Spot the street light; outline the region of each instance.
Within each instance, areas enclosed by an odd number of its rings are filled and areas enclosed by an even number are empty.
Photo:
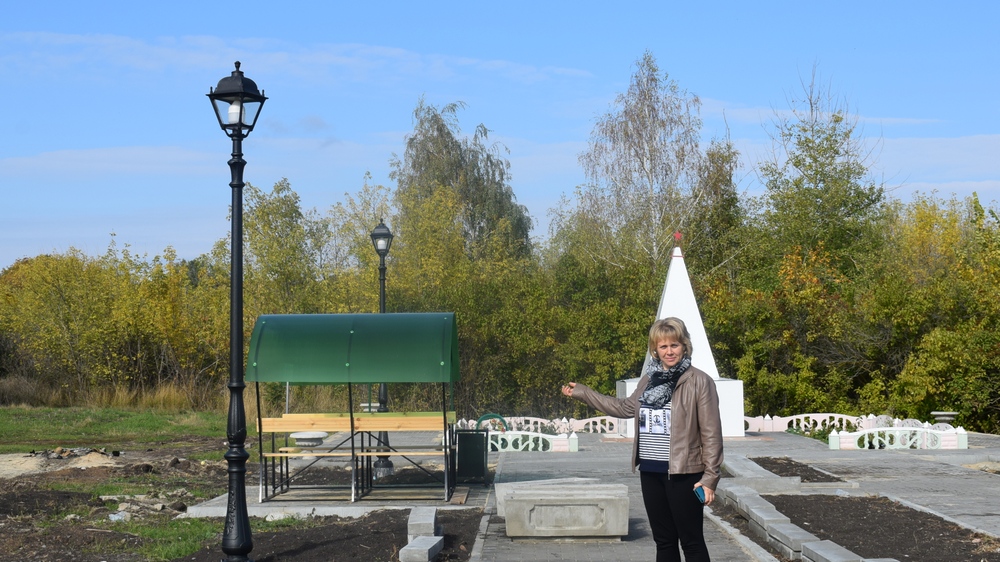
[[[228,450],[224,456],[228,463],[228,498],[222,549],[227,556],[224,562],[240,562],[249,560],[248,555],[253,547],[246,500],[245,484],[246,462],[249,456],[244,447],[247,433],[243,396],[245,386],[243,372],[243,250],[242,206],[243,172],[246,164],[242,151],[242,140],[253,130],[266,97],[259,91],[255,82],[243,76],[238,60],[231,75],[220,80],[216,88],[208,94],[220,126],[233,142],[232,157],[228,162],[231,171],[232,205],[231,213],[230,374],[228,386],[230,393],[227,434]]]
[[[379,293],[379,313],[385,313],[385,288],[386,272],[385,259],[390,249],[393,238],[393,234],[380,218],[380,222],[373,230],[370,236],[376,251],[380,258],[379,273],[380,288]],[[386,477],[393,473],[394,466],[388,455],[378,457],[374,464],[374,475],[375,479]],[[379,404],[377,412],[388,412],[388,393],[387,384],[383,382],[379,386],[378,396]],[[389,446],[388,435],[387,431],[380,431],[378,435],[379,446],[387,451]]]

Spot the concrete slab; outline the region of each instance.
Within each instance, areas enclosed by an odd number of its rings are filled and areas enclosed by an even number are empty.
[[[553,487],[568,485],[576,485],[595,484],[601,481],[597,478],[591,478],[572,477],[568,478],[562,478],[531,480],[503,483],[499,482],[494,485],[496,494],[497,508],[497,515],[505,518],[505,510],[506,498],[512,491],[517,490],[531,488],[539,488],[543,490]]]
[[[592,486],[566,485],[546,493],[536,488],[531,488],[511,491],[506,497],[506,534],[510,537],[619,537],[628,535],[629,493],[626,485],[608,485]]]

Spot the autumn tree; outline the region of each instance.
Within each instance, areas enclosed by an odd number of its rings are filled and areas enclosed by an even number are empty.
[[[320,275],[320,266],[329,231],[326,223],[322,221],[315,211],[302,211],[299,195],[293,191],[287,179],[283,179],[274,185],[269,193],[249,184],[244,189],[245,205],[243,222],[245,239],[244,272],[247,309],[254,316],[264,313],[295,313],[320,312],[316,281]]]
[[[793,250],[804,255],[821,247],[830,254],[835,266],[848,276],[855,276],[863,265],[857,259],[876,250],[880,243],[885,200],[885,188],[870,177],[871,153],[857,127],[857,118],[817,85],[815,75],[812,82],[803,88],[803,100],[792,100],[790,111],[775,118],[772,137],[777,146],[773,159],[761,164],[759,172],[766,190],[762,203],[759,244],[771,252],[771,265]]]
[[[323,249],[320,268],[323,281],[323,309],[332,313],[372,312],[378,310],[378,294],[372,279],[377,279],[377,267],[380,260],[373,248],[370,236],[372,229],[383,219],[393,231],[398,231],[394,219],[396,212],[391,203],[391,190],[384,186],[370,183],[371,175],[366,173],[361,189],[355,193],[345,193],[343,201],[337,203],[330,208],[325,218],[330,234],[329,240]],[[393,268],[393,286],[397,274],[393,263],[399,253],[399,245],[397,241],[387,259],[388,266]],[[390,310],[400,310],[393,305],[387,304]]]
[[[588,148],[579,158],[588,181],[577,190],[576,206],[556,215],[557,228],[575,227],[589,229],[586,251],[595,258],[622,268],[630,261],[640,262],[650,269],[664,264],[673,246],[672,234],[687,227],[693,217],[695,204],[700,196],[696,187],[701,154],[699,148],[701,121],[699,114],[700,100],[682,89],[661,70],[652,54],[647,52],[638,60],[627,91],[618,95],[610,111],[599,118],[592,131]]]
[[[696,178],[696,191],[699,195],[694,201],[689,225],[682,233],[683,246],[690,249],[685,255],[685,261],[692,275],[706,280],[712,276],[722,276],[728,283],[733,283],[738,273],[739,256],[748,242],[742,238],[746,212],[741,203],[737,183],[736,174],[740,167],[739,153],[729,139],[713,139],[699,163]]]
[[[489,130],[481,123],[470,138],[463,136],[459,126],[457,112],[466,106],[461,102],[451,103],[440,108],[427,104],[421,99],[414,111],[414,131],[406,137],[406,147],[402,158],[392,157],[390,177],[397,182],[397,196],[417,202],[438,196],[434,193],[441,188],[453,191],[461,209],[460,217],[466,249],[470,256],[478,257],[486,246],[496,238],[511,256],[526,256],[531,252],[530,233],[532,222],[526,207],[517,203],[511,184],[510,163],[504,156],[508,149],[496,143],[489,144]]]
[[[873,380],[882,377],[876,362],[880,356],[883,327],[874,322],[862,302],[881,272],[880,255],[886,244],[887,207],[883,187],[870,176],[871,154],[850,113],[816,85],[815,79],[803,88],[802,100],[792,100],[792,108],[774,119],[772,135],[777,148],[772,159],[761,164],[757,171],[765,190],[763,195],[746,203],[743,224],[734,243],[739,247],[729,265],[739,273],[728,286],[713,285],[702,304],[710,334],[719,351],[720,371],[744,379],[750,414],[784,415],[796,411],[850,411],[875,390]]]
[[[698,146],[701,129],[698,98],[684,90],[660,69],[653,55],[647,51],[637,62],[627,90],[617,96],[610,110],[595,122],[586,151],[579,158],[588,182],[577,188],[573,200],[565,199],[554,212],[549,245],[544,255],[551,274],[560,340],[554,352],[568,380],[577,380],[605,392],[614,392],[614,381],[638,375],[644,356],[646,331],[653,320],[674,241],[674,231],[691,229],[693,238],[705,242],[711,230],[696,236],[695,214],[710,215],[712,206],[720,210],[726,203],[720,178],[729,165],[718,158],[719,170],[704,170],[705,182],[698,181],[704,159]],[[711,182],[719,188],[717,201],[709,204],[700,191]],[[692,254],[700,251],[692,241]]]

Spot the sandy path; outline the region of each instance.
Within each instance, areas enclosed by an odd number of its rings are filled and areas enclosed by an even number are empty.
[[[41,456],[28,455],[19,453],[13,454],[0,454],[0,478],[15,478],[22,475],[69,468],[87,468],[101,466],[112,466],[116,464],[112,458],[97,452],[92,452],[82,456],[71,457],[64,459],[48,459]]]

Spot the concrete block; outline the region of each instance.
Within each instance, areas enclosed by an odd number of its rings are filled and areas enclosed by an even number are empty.
[[[752,488],[746,486],[736,485],[728,482],[733,479],[728,479],[721,480],[716,492],[722,502],[736,508],[740,497],[747,496],[754,496],[759,497],[758,492]]]
[[[558,486],[563,486],[569,484],[581,485],[586,484],[596,484],[600,480],[596,478],[561,478],[559,479],[550,479],[503,483],[495,483],[494,488],[496,494],[497,508],[497,514],[501,517],[505,517],[505,507],[506,497],[511,491],[515,490],[531,488],[540,488],[543,493],[547,489],[556,490]]]
[[[811,562],[863,562],[860,556],[833,542],[828,540],[802,543],[802,558]]]
[[[900,562],[896,559],[892,558],[866,558],[862,560],[864,561],[862,562]]]
[[[810,542],[819,542],[819,538],[798,526],[790,523],[777,523],[772,525],[768,530],[770,536],[773,540],[786,546],[791,550],[797,553],[801,552],[803,543]]]
[[[761,467],[743,455],[735,455],[731,458],[727,456],[722,467],[734,477],[726,479],[730,486],[746,486],[756,490],[761,493],[797,493],[801,489],[801,477],[780,477]]]
[[[769,508],[774,510],[774,506],[758,495],[742,495],[737,498],[736,509],[745,519],[751,519],[750,514],[751,508],[756,507],[763,509]]]
[[[419,536],[410,542],[400,550],[399,555],[400,562],[428,562],[436,557],[438,553],[442,550],[444,537],[426,536]]]
[[[802,560],[801,551],[794,551],[784,544],[770,536],[766,540],[767,544],[784,559],[793,560]]]
[[[801,478],[797,476],[793,477],[738,477],[732,478],[734,484],[749,487],[763,494],[772,493],[798,493],[802,490]]]
[[[566,485],[548,491],[535,488],[514,490],[507,494],[505,513],[506,532],[509,537],[620,537],[628,534],[629,499],[627,485]]]
[[[407,532],[409,541],[413,541],[417,536],[435,536],[440,534],[437,519],[437,511],[436,507],[419,506],[411,508],[408,520]]]
[[[747,511],[747,519],[756,523],[766,530],[769,530],[770,526],[779,523],[790,523],[790,519],[779,512],[772,506],[768,503],[768,507],[764,507],[757,505],[749,505]]]
[[[762,540],[766,541],[769,536],[766,528],[762,526],[757,522],[752,520],[747,521],[750,533],[755,536]]]
[[[722,467],[735,478],[743,477],[746,478],[750,477],[763,478],[778,478],[780,477],[768,471],[746,457],[741,455],[726,456]]]

